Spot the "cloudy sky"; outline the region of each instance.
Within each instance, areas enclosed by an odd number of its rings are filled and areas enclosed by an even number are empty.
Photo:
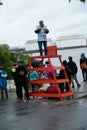
[[[0,6],[0,43],[7,44],[11,47],[18,46],[24,46],[24,44],[27,40],[36,39],[37,37],[37,36],[34,32],[39,20],[43,20],[45,25],[47,26],[50,31],[49,35],[48,33],[48,38],[52,38],[54,41],[57,37],[67,35],[81,34],[83,34],[87,35],[87,1],[85,4],[80,2],[77,0],[72,0],[71,4],[70,2],[69,4],[68,0],[32,0],[0,0],[4,3],[2,4],[4,5]]]

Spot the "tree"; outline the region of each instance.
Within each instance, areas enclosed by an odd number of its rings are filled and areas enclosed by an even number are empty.
[[[16,63],[17,64],[18,59],[21,60],[23,60],[25,66],[28,67],[29,65],[29,56],[27,55],[25,55],[21,53],[12,53],[9,49],[9,45],[7,44],[1,44],[0,47],[0,66],[3,66],[6,71],[7,71],[8,75],[8,79],[12,78],[11,77],[11,69],[14,63],[15,64]]]
[[[2,47],[8,50],[9,50],[9,45],[7,44],[0,44],[0,47]]]
[[[78,0],[85,3],[87,1],[85,0]],[[71,2],[71,0],[68,1]]]
[[[8,78],[12,77],[11,76],[11,67],[13,62],[11,60],[11,56],[10,51],[5,48],[0,46],[0,66],[3,66],[5,70],[6,70],[8,74]]]

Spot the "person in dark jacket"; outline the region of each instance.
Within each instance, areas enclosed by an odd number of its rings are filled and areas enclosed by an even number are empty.
[[[29,100],[29,96],[27,82],[27,70],[25,66],[23,65],[23,61],[18,61],[18,66],[16,70],[17,76],[18,85],[17,83],[18,87],[18,91],[20,100],[21,99],[23,99],[22,87],[24,87],[25,92],[26,94],[27,100]]]
[[[67,61],[65,60],[64,59],[63,64],[65,68],[66,73],[70,83],[71,83],[71,71],[68,65],[67,66]],[[63,91],[64,93],[64,89],[66,89],[67,93],[69,90],[68,83],[60,83],[59,85],[62,93]],[[60,79],[65,78],[64,70],[60,70],[59,77]]]
[[[77,73],[78,69],[76,63],[71,59],[73,59],[70,55],[68,58],[69,60],[68,65],[71,71],[71,78],[72,76],[71,80],[72,84],[72,88],[74,88],[74,79],[76,83],[78,88],[81,86],[78,81],[77,77]]]
[[[82,53],[80,59],[80,66],[82,73],[84,83],[86,80],[87,82],[87,58],[86,58],[84,53]]]

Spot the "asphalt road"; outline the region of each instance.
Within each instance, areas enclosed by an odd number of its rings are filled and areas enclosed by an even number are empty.
[[[21,101],[22,102],[17,101],[16,96],[14,92],[10,93],[9,94],[9,99],[7,100],[0,101],[0,130],[87,130],[87,99],[71,100],[66,100],[61,102],[57,100],[47,99],[40,99],[32,100],[29,103]]]

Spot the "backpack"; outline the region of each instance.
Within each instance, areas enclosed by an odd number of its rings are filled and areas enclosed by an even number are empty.
[[[85,62],[84,61],[81,65],[81,69],[87,69],[87,63]]]

